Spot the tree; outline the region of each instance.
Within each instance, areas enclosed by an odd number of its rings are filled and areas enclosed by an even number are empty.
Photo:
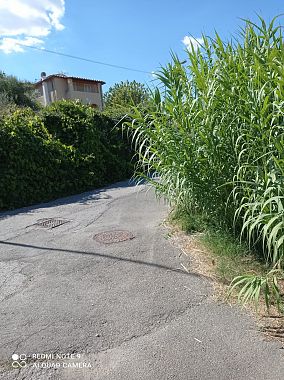
[[[10,75],[6,75],[5,73],[0,71],[0,104],[1,108],[5,107],[8,105],[13,106],[30,107],[34,109],[38,108],[38,104],[37,104],[35,96],[35,92],[33,84],[27,81],[21,81],[14,76]]]
[[[149,98],[149,93],[146,87],[141,83],[134,81],[129,82],[128,80],[124,82],[117,83],[106,92],[104,96],[104,106],[106,112],[114,112],[120,114],[124,114],[130,112],[132,106],[146,106]]]

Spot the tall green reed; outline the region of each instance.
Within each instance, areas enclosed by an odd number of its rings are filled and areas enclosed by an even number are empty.
[[[279,270],[283,269],[284,241],[284,59],[284,50],[281,26],[276,26],[277,18],[267,25],[261,17],[258,25],[246,20],[237,38],[224,43],[216,32],[214,38],[203,37],[203,44],[196,49],[188,49],[186,62],[181,62],[177,56],[172,53],[172,62],[164,67],[156,74],[159,83],[152,93],[150,106],[146,113],[136,109],[133,113],[133,122],[128,125],[138,155],[137,176],[147,178],[156,187],[157,191],[165,196],[175,205],[183,208],[190,212],[204,212],[222,226],[229,227],[252,247],[258,247],[271,270],[268,277],[279,275]],[[237,284],[246,286],[244,302],[258,294],[262,290],[268,295],[270,281],[262,280],[252,281],[251,276],[234,279],[232,286]],[[152,181],[148,174],[156,170],[160,176],[160,182]],[[273,295],[278,287],[273,286]]]

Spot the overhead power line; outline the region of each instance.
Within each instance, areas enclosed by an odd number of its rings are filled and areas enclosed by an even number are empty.
[[[33,46],[28,46],[24,44],[18,43],[17,42],[18,45],[43,52],[49,53],[74,59],[75,59],[92,63],[111,67],[116,68],[137,72],[149,74],[153,74],[150,72],[146,71],[132,68],[113,64],[103,62],[94,60],[87,58],[77,56],[63,53],[52,50],[37,47]]]

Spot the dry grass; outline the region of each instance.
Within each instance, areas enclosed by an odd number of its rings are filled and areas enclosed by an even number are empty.
[[[184,269],[190,272],[194,272],[206,277],[211,281],[213,288],[212,298],[219,302],[226,302],[232,306],[238,304],[238,292],[234,291],[228,298],[228,292],[230,283],[227,278],[223,276],[223,272],[220,274],[219,268],[223,266],[224,257],[216,255],[209,247],[208,240],[206,245],[204,242],[205,233],[186,233],[179,227],[178,223],[166,222],[165,225],[168,229],[172,244],[181,250],[182,265]],[[247,303],[243,308],[254,318],[260,329],[267,339],[276,339],[284,343],[284,316],[279,313],[276,307],[272,306],[268,312],[266,308],[264,300],[261,300],[256,311],[254,303]],[[239,270],[243,271],[243,266],[249,264],[250,266],[255,262],[250,255],[243,257]],[[280,285],[284,294],[284,284],[283,281]],[[227,265],[230,257],[225,258]],[[230,265],[236,265],[234,260]]]

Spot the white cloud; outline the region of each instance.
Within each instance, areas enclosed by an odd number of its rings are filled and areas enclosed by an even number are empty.
[[[185,36],[182,41],[184,45],[185,45],[187,49],[191,51],[193,48],[193,50],[197,50],[198,47],[203,44],[203,38],[196,38],[189,36]]]
[[[44,42],[42,38],[47,36],[53,29],[59,31],[65,28],[61,23],[61,19],[64,15],[65,9],[65,0],[0,0],[0,18],[1,22],[0,27],[0,48],[4,53],[19,52],[24,51],[23,47],[19,45],[34,46],[40,45]]]
[[[43,44],[45,42],[42,40],[34,37],[14,38],[4,37],[1,41],[0,45],[0,49],[7,54],[14,52],[22,52],[24,51],[23,47],[26,46],[38,46]]]

